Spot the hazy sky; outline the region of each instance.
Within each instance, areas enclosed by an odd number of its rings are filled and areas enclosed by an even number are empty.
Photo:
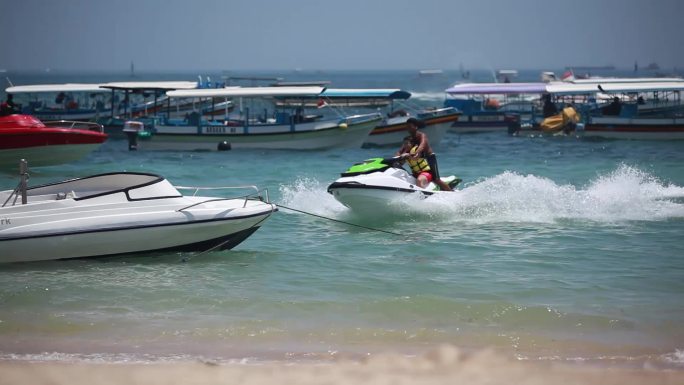
[[[461,63],[467,68],[558,69],[571,65],[609,65],[631,69],[636,59],[641,67],[656,61],[663,69],[684,68],[684,0],[480,0],[476,1],[442,0],[281,0],[0,0],[0,69],[118,70],[127,71],[132,60],[137,71],[171,70],[304,69],[454,69]]]

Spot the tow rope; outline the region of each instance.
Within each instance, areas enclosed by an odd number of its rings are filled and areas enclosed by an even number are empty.
[[[296,212],[331,221],[344,224],[350,226],[361,228],[368,230],[373,231],[389,234],[402,237],[406,235],[398,233],[380,229],[370,227],[340,220],[320,215],[289,207],[279,204],[275,204],[279,207]]]

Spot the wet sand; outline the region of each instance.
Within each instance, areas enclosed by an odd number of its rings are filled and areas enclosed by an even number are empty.
[[[587,364],[520,361],[489,350],[466,354],[452,346],[441,346],[422,355],[411,357],[390,353],[376,354],[358,361],[340,360],[332,362],[278,362],[247,364],[218,364],[210,362],[131,364],[81,363],[8,361],[0,362],[0,384],[54,384],[84,385],[103,384],[264,384],[352,384],[361,383],[384,384],[540,384],[626,385],[635,384],[684,384],[684,370],[669,370],[650,368],[599,367]]]

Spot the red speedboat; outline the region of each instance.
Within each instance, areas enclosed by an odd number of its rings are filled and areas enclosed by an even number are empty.
[[[62,121],[45,123],[30,115],[13,114],[6,116],[0,116],[0,170],[7,171],[17,169],[20,159],[26,159],[31,167],[54,165],[66,163],[80,159],[98,147],[108,138],[103,132],[102,126],[94,123],[83,123]]]

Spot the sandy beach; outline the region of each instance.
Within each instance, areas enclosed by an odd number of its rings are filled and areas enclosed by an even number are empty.
[[[295,363],[280,362],[252,364],[218,364],[211,362],[201,362],[130,364],[75,363],[52,362],[38,363],[18,361],[0,362],[0,384],[71,384],[147,384],[341,384],[362,383],[385,384],[578,384],[624,385],[635,384],[684,384],[684,371],[659,369],[646,367],[637,369],[625,368],[608,368],[582,364],[518,361],[487,349],[468,355],[451,346],[442,346],[417,357],[408,357],[391,353],[384,353],[373,355],[359,361],[342,360],[322,363],[305,362]]]

